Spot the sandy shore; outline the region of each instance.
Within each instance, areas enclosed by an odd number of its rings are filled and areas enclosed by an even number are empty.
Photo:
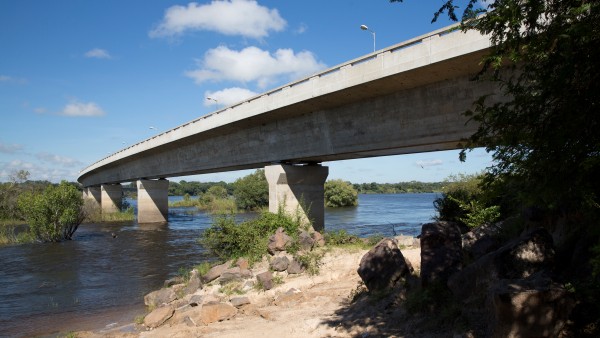
[[[399,320],[402,314],[398,308],[390,309],[390,304],[380,304],[364,297],[361,301],[353,301],[354,296],[364,288],[360,286],[360,278],[356,271],[366,250],[353,250],[335,249],[325,254],[319,275],[313,276],[306,274],[285,276],[283,283],[268,291],[251,291],[244,295],[250,299],[251,303],[240,308],[237,315],[231,319],[206,325],[190,326],[183,323],[176,324],[168,321],[161,327],[148,331],[139,325],[133,324],[107,330],[78,332],[77,337],[262,337],[343,337],[366,336],[403,336],[402,332],[397,332],[399,325],[394,321]],[[402,249],[403,256],[418,270],[420,266],[420,248]]]

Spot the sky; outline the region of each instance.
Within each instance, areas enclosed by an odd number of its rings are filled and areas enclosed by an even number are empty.
[[[391,3],[387,0],[338,1],[328,0],[280,1],[221,0],[217,1],[123,0],[85,1],[75,0],[6,0],[0,2],[0,181],[8,181],[17,170],[29,170],[30,178],[55,182],[63,180],[75,181],[80,170],[116,151],[216,110],[300,78],[372,52],[374,36],[378,50],[451,24],[445,17],[433,24],[431,18],[443,0],[407,0],[403,3]],[[323,163],[329,167],[329,179],[342,179],[357,183],[369,182],[390,183],[416,180],[428,182],[441,181],[455,174],[480,172],[491,164],[491,156],[481,149],[475,149],[461,164],[457,150]],[[252,171],[237,171],[175,178],[173,180],[223,181],[230,182]],[[359,29],[364,23],[374,33]]]

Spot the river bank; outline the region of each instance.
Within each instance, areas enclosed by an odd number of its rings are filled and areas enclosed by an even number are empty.
[[[176,320],[172,320],[155,329],[147,331],[143,325],[134,323],[112,328],[100,327],[96,330],[76,332],[74,336],[87,338],[98,337],[191,337],[195,336],[210,337],[257,337],[274,336],[297,337],[315,337],[334,336],[338,337],[371,336],[399,336],[397,319],[403,316],[404,312],[400,308],[391,311],[385,307],[390,304],[383,299],[364,298],[357,301],[357,296],[365,290],[357,271],[360,261],[367,250],[336,248],[324,255],[319,275],[311,276],[306,273],[284,277],[282,283],[267,291],[252,290],[243,295],[249,299],[250,303],[239,307],[236,315],[231,319],[198,326]],[[401,250],[404,256],[418,272],[420,265],[420,248],[409,247]],[[214,296],[221,301],[226,301],[236,296],[215,292]]]

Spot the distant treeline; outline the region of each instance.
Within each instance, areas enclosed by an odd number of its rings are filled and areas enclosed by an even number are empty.
[[[408,193],[422,193],[441,192],[444,182],[424,182],[410,181],[412,182],[388,183],[370,183],[352,184],[359,194],[385,194]],[[199,182],[182,180],[178,182],[169,181],[169,195],[176,196],[182,196],[186,194],[193,196],[202,196],[211,186],[221,186],[225,188],[230,196],[233,192],[234,188],[234,183],[218,182]]]
[[[353,184],[353,187],[357,190],[359,194],[387,194],[410,193],[424,193],[441,192],[445,182],[427,182],[409,181],[411,182],[389,183],[374,183],[376,182],[369,183]]]

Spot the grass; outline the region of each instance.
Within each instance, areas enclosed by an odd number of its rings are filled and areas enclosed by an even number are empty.
[[[347,231],[342,229],[342,230],[327,232],[324,234],[326,245],[332,247],[356,248],[359,249],[369,249],[372,247],[384,238],[384,236],[380,234],[376,234],[364,239],[361,238],[356,235],[349,234]]]
[[[0,222],[0,246],[18,244],[32,243],[35,242],[35,239],[25,228],[20,231],[16,228],[24,223],[20,221],[15,223],[13,220],[4,220]]]

